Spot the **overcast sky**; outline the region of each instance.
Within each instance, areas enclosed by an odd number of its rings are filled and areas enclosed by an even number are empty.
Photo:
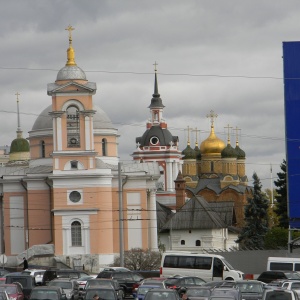
[[[68,45],[68,32],[64,29],[70,24],[76,29],[72,32],[77,65],[85,71],[89,81],[97,82],[97,93],[94,97],[94,103],[105,111],[119,130],[120,137],[119,154],[122,160],[131,160],[130,154],[136,149],[135,138],[144,134],[146,122],[150,115],[148,107],[152,99],[154,79],[154,61],[158,62],[158,88],[165,106],[163,115],[172,134],[179,136],[181,151],[187,146],[187,127],[199,129],[198,138],[199,143],[208,137],[210,123],[206,116],[212,109],[218,116],[215,123],[216,134],[226,142],[227,136],[225,126],[240,127],[239,144],[246,153],[246,169],[250,184],[253,172],[257,172],[265,188],[271,187],[270,163],[273,167],[274,180],[285,155],[282,41],[300,41],[300,0],[294,0],[225,0],[118,0],[91,0],[85,1],[67,0],[35,1],[31,0],[19,1],[3,1],[0,12],[0,35],[1,53],[0,57],[1,145],[9,144],[16,136],[17,121],[15,92],[20,92],[21,127],[26,138],[38,114],[51,103],[51,97],[47,96],[47,84],[55,81],[58,70],[65,65]],[[235,145],[235,133],[231,132],[231,144]],[[192,147],[195,141],[195,132],[191,136]]]

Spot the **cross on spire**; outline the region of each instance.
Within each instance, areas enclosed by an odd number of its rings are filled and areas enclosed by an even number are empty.
[[[232,130],[235,130],[236,132],[236,145],[237,147],[239,143],[238,142],[238,132],[242,130],[240,129],[236,126],[236,128]]]
[[[22,133],[21,131],[20,120],[19,105],[19,99],[20,93],[18,92],[17,91],[15,95],[17,96],[17,120],[18,124],[17,131],[17,136],[20,137],[22,136],[19,136],[20,132]]]
[[[190,127],[188,126],[187,125],[187,129],[183,129],[188,131],[188,139],[187,144],[190,145]]]
[[[229,145],[230,143],[230,129],[234,128],[232,127],[228,124],[228,125],[223,128],[227,129],[227,141]]]
[[[214,118],[215,120],[218,116],[217,113],[216,115],[212,109],[209,114],[206,115],[206,117],[211,119],[211,127],[215,126],[214,125]]]
[[[157,72],[157,67],[158,63],[155,61],[154,65],[153,63],[154,67],[154,71]]]
[[[64,30],[68,30],[69,32],[69,43],[71,46],[72,42],[72,31],[76,28],[74,28],[70,25]]]
[[[194,129],[191,130],[195,132],[196,132],[196,142],[195,143],[197,147],[198,145],[198,132],[202,131],[200,130],[198,130],[197,127]]]
[[[19,102],[19,100],[18,96],[20,96],[20,93],[18,92],[17,91],[15,95],[17,96],[17,102]]]

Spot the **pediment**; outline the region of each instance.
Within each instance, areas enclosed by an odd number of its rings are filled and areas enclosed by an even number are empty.
[[[82,93],[92,93],[94,94],[96,90],[96,84],[94,83],[90,83],[90,82],[84,85],[77,82],[71,81],[61,85],[59,85],[55,83],[49,84],[48,85],[47,91],[48,95],[54,94],[57,93],[71,93],[75,92]]]

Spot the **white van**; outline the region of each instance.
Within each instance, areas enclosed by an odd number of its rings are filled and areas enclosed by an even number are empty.
[[[182,251],[178,252],[170,252],[166,251],[162,256],[160,271],[160,277],[167,277],[176,275],[189,276],[196,276],[201,278],[206,281],[229,280],[239,280],[243,279],[244,273],[240,271],[234,269],[225,259],[225,258],[219,255],[209,254],[202,254]]]
[[[300,258],[292,257],[268,257],[267,266],[267,271],[277,270],[288,271],[295,271],[300,272]]]

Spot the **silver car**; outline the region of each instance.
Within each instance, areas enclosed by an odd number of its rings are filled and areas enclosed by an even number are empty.
[[[67,300],[78,300],[79,298],[79,285],[77,281],[73,279],[65,278],[58,278],[60,279],[55,279],[49,282],[48,286],[54,286],[61,287],[66,295]]]

